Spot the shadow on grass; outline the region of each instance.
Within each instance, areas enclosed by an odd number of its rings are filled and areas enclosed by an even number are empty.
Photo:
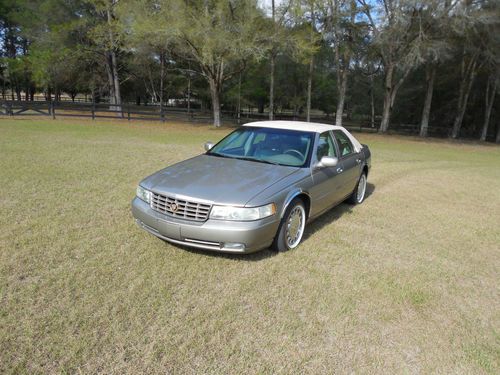
[[[176,245],[178,247],[189,252],[193,253],[212,257],[229,259],[233,260],[242,261],[258,261],[278,255],[278,252],[274,251],[269,248],[264,249],[256,252],[255,253],[245,254],[221,253],[213,251],[190,248],[182,246]]]
[[[326,226],[327,226],[337,220],[346,213],[350,213],[356,207],[348,203],[344,202],[339,205],[329,210],[311,222],[307,225],[305,230],[303,240],[307,239]],[[371,183],[367,183],[365,195],[365,200],[371,196],[375,190],[375,186]]]
[[[313,221],[306,226],[304,236],[302,240],[304,240],[310,237],[320,230],[338,219],[344,214],[353,211],[351,210],[355,207],[347,203],[343,203],[329,210]],[[278,255],[278,253],[269,248],[250,254],[241,254],[221,253],[191,248],[179,245],[172,245],[192,253],[214,257],[245,261],[258,261]],[[372,195],[375,190],[375,186],[371,183],[367,183],[367,186],[365,195],[365,199],[367,199]]]

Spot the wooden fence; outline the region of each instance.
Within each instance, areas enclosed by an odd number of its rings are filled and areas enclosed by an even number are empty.
[[[198,110],[189,110],[183,108],[152,106],[140,106],[129,104],[116,105],[107,103],[90,103],[59,101],[61,102],[49,101],[0,101],[0,115],[20,116],[19,115],[27,116],[42,115],[49,116],[53,118],[62,117],[86,117],[94,119],[99,118],[121,119],[132,120],[141,120],[164,121],[168,119],[172,120],[179,117],[206,120],[210,118],[208,114]]]
[[[157,105],[138,105],[126,103],[121,105],[115,105],[107,103],[88,103],[63,101],[59,102],[51,101],[0,101],[0,115],[15,116],[48,116],[53,118],[62,117],[85,117],[94,119],[99,118],[150,121],[174,121],[211,122],[213,117],[210,111],[198,109],[191,109],[167,106],[161,107]],[[268,115],[264,113],[250,112],[241,112],[239,115],[233,111],[222,111],[223,122],[227,124],[241,124],[253,121],[268,119]],[[420,132],[418,124],[392,124],[388,133],[412,135],[416,135]],[[353,121],[345,120],[344,125],[346,129],[365,132],[377,132],[379,126],[371,127],[369,121]],[[449,136],[449,127],[429,127],[429,136]],[[305,117],[284,113],[276,113],[275,120],[300,120],[305,121]],[[311,122],[328,123],[333,124],[336,120],[332,117],[316,116],[311,118]]]

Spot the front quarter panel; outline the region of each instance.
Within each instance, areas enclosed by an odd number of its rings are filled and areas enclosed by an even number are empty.
[[[301,169],[261,192],[246,203],[246,207],[252,207],[259,206],[270,203],[275,203],[277,208],[277,214],[282,218],[287,206],[293,198],[302,193],[308,195],[308,192],[312,185],[312,180],[309,168],[301,168]]]

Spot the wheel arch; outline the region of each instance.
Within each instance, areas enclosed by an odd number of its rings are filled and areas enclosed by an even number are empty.
[[[301,199],[304,203],[305,205],[306,215],[308,219],[310,215],[311,201],[311,199],[308,193],[300,189],[289,193],[284,202],[280,215],[280,219],[282,219],[283,218],[288,207],[293,200],[297,198]]]
[[[368,174],[369,170],[368,165],[365,164],[363,167],[362,172],[365,173],[365,174],[368,178]]]

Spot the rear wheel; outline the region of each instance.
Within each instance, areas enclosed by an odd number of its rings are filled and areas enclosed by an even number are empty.
[[[290,204],[287,209],[283,218],[280,223],[277,234],[273,242],[272,247],[275,250],[281,252],[296,248],[300,243],[304,233],[306,218],[307,219],[304,202],[300,199],[295,199]]]
[[[366,193],[367,177],[365,172],[363,172],[360,177],[357,184],[355,189],[352,194],[348,199],[348,202],[352,204],[359,204],[363,202]]]

